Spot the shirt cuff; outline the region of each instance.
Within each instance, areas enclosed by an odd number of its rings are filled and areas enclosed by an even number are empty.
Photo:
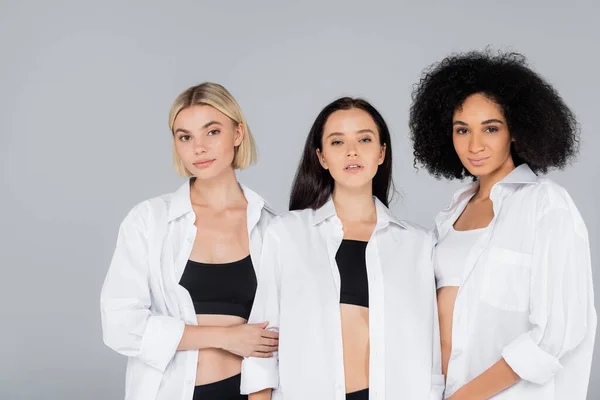
[[[445,379],[443,375],[434,374],[436,375],[432,375],[431,387],[429,399],[432,400],[442,400],[444,395],[445,385]]]
[[[164,372],[176,352],[182,337],[185,326],[185,322],[176,318],[164,316],[149,316],[140,347],[140,360],[162,372]]]
[[[526,332],[518,337],[503,349],[502,356],[507,363],[521,379],[537,384],[542,385],[550,381],[555,374],[562,369],[562,366],[557,358],[549,354],[540,348],[533,340],[529,332]]]
[[[278,361],[275,357],[267,358],[252,358],[246,358],[242,361],[241,378],[241,393],[246,395],[270,388],[274,389],[278,388],[279,381],[278,366]]]

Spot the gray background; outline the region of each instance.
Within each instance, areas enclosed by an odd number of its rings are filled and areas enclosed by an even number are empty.
[[[266,197],[274,207],[283,212],[304,138],[315,116],[326,103],[341,95],[365,96],[383,113],[393,131],[394,177],[399,193],[392,209],[402,217],[430,227],[436,212],[445,207],[459,184],[442,182],[414,170],[406,125],[412,84],[417,81],[423,68],[450,52],[491,46],[519,50],[528,56],[532,65],[552,82],[579,116],[583,129],[582,152],[572,169],[550,175],[569,190],[589,227],[596,281],[600,280],[600,219],[597,205],[600,167],[598,122],[600,7],[590,2],[507,1],[389,2],[383,4],[318,2],[287,5],[282,2],[142,2],[40,1],[30,2],[0,2],[0,202],[2,211],[0,265],[0,399],[118,399],[123,397],[125,359],[102,344],[99,310],[99,293],[115,243],[118,224],[132,206],[143,199],[174,190],[181,182],[171,167],[171,140],[166,117],[174,97],[187,87],[209,79],[224,84],[240,102],[259,145],[260,163],[239,175],[239,179]],[[589,398],[600,398],[600,350],[596,350]]]

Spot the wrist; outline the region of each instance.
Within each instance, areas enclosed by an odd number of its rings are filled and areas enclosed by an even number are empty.
[[[230,327],[214,327],[212,333],[214,337],[214,347],[220,349],[227,350],[229,341]]]

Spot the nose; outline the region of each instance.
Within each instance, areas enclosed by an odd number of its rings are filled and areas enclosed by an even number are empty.
[[[194,139],[194,148],[195,154],[202,154],[206,152],[207,151],[207,147],[205,141],[200,138],[198,139]]]
[[[472,153],[478,153],[484,150],[484,144],[482,139],[479,134],[475,133],[474,133],[470,135],[469,142],[469,151]]]
[[[346,150],[347,156],[348,157],[356,157],[358,154],[357,149],[355,144],[351,143],[349,143]]]

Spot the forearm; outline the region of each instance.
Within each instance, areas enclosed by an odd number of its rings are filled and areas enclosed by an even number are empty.
[[[511,368],[503,358],[480,375],[456,391],[450,398],[452,400],[486,400],[490,398],[516,383],[521,379]]]
[[[265,389],[259,392],[253,393],[248,395],[248,399],[251,400],[270,400],[271,398],[272,389],[268,388],[270,389]]]
[[[186,325],[180,342],[177,348],[178,351],[183,350],[194,350],[210,348],[223,348],[226,327],[199,326],[191,325]]]

